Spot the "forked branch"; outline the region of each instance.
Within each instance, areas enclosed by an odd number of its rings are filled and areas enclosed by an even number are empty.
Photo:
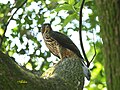
[[[80,13],[79,18],[79,35],[80,43],[83,54],[85,61],[86,59],[87,67],[89,67],[91,62],[92,62],[96,55],[96,50],[95,43],[93,42],[95,54],[94,54],[92,59],[89,63],[89,61],[86,55],[83,44],[82,37],[82,12],[83,6],[85,2],[85,0],[83,0],[80,8],[79,15]]]

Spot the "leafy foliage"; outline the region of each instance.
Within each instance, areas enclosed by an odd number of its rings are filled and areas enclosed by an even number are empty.
[[[1,50],[6,53],[15,58],[16,61],[21,65],[26,67],[30,67],[31,65],[32,70],[39,70],[42,72],[48,68],[49,68],[49,66],[54,64],[54,63],[51,59],[57,62],[59,60],[53,56],[46,48],[42,39],[40,30],[41,26],[44,22],[48,22],[52,24],[57,30],[66,34],[68,34],[72,29],[73,33],[75,31],[78,31],[79,15],[79,10],[82,0],[78,1],[79,0],[28,0],[26,4],[21,8],[18,11],[14,16],[7,28],[7,31],[5,35],[4,41],[3,41]],[[99,20],[97,20],[97,13],[95,5],[93,0],[86,0],[85,6],[83,12],[83,27],[82,29],[88,34],[87,37],[87,42],[89,42],[90,48],[90,49],[87,54],[88,58],[91,59],[93,54],[94,54],[94,51],[92,43],[93,41],[91,36],[94,30],[95,35],[96,39],[95,41],[97,49],[97,55],[93,63],[93,67],[91,64],[90,70],[91,68],[92,77],[90,83],[85,87],[89,90],[103,90],[106,88],[104,71],[103,66],[104,61],[103,59],[103,55],[101,51],[102,45],[102,40],[101,42],[99,27]],[[7,21],[14,11],[24,0],[15,0],[15,2],[0,3],[0,7],[2,7],[2,9],[0,9],[0,34],[2,37],[3,33],[1,33],[5,28],[6,23]],[[24,62],[21,64],[19,63]]]

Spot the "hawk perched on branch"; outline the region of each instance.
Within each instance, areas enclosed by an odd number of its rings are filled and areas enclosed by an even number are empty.
[[[83,58],[80,53],[79,49],[77,47],[72,41],[69,37],[63,34],[52,30],[51,25],[47,23],[42,25],[42,30],[41,30],[43,37],[44,40],[46,45],[50,51],[52,53],[56,56],[62,60],[65,58],[70,57],[76,56],[75,55],[79,57],[81,61],[83,69],[83,71],[87,79],[90,80],[90,72],[86,66],[84,62]]]

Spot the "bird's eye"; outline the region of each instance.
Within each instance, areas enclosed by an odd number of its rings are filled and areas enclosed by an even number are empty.
[[[45,26],[45,31],[43,32],[48,33],[50,30],[50,26],[48,25]]]
[[[49,28],[49,25],[46,25],[46,28]]]

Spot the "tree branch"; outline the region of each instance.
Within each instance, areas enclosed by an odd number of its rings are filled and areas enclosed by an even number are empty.
[[[16,64],[9,56],[4,54],[1,51],[0,54],[0,89],[3,90],[7,90],[16,88],[16,90],[49,90],[83,90],[84,84],[84,79],[83,70],[81,66],[81,62],[80,62],[79,58],[67,58],[63,59],[60,63],[50,68],[40,76],[37,75],[30,72],[26,71]]]
[[[5,36],[6,30],[7,32],[7,27],[10,22],[13,18],[13,17],[16,13],[27,1],[28,0],[25,0],[16,10],[8,20],[6,24],[5,23],[5,27],[3,35],[1,38],[0,49],[2,47],[2,43]]]
[[[88,68],[90,64],[86,55],[83,44],[82,37],[82,11],[85,0],[83,0],[80,8],[79,15],[80,13],[79,18],[79,36],[81,48],[84,56],[85,61],[86,59],[87,66]]]
[[[92,58],[90,62],[89,61],[86,55],[83,44],[82,37],[82,11],[85,0],[83,0],[80,8],[79,15],[80,13],[79,18],[79,36],[81,48],[84,56],[85,61],[86,59],[87,67],[89,67],[91,62],[92,62],[96,55],[96,49],[94,41],[93,44],[95,53]]]

